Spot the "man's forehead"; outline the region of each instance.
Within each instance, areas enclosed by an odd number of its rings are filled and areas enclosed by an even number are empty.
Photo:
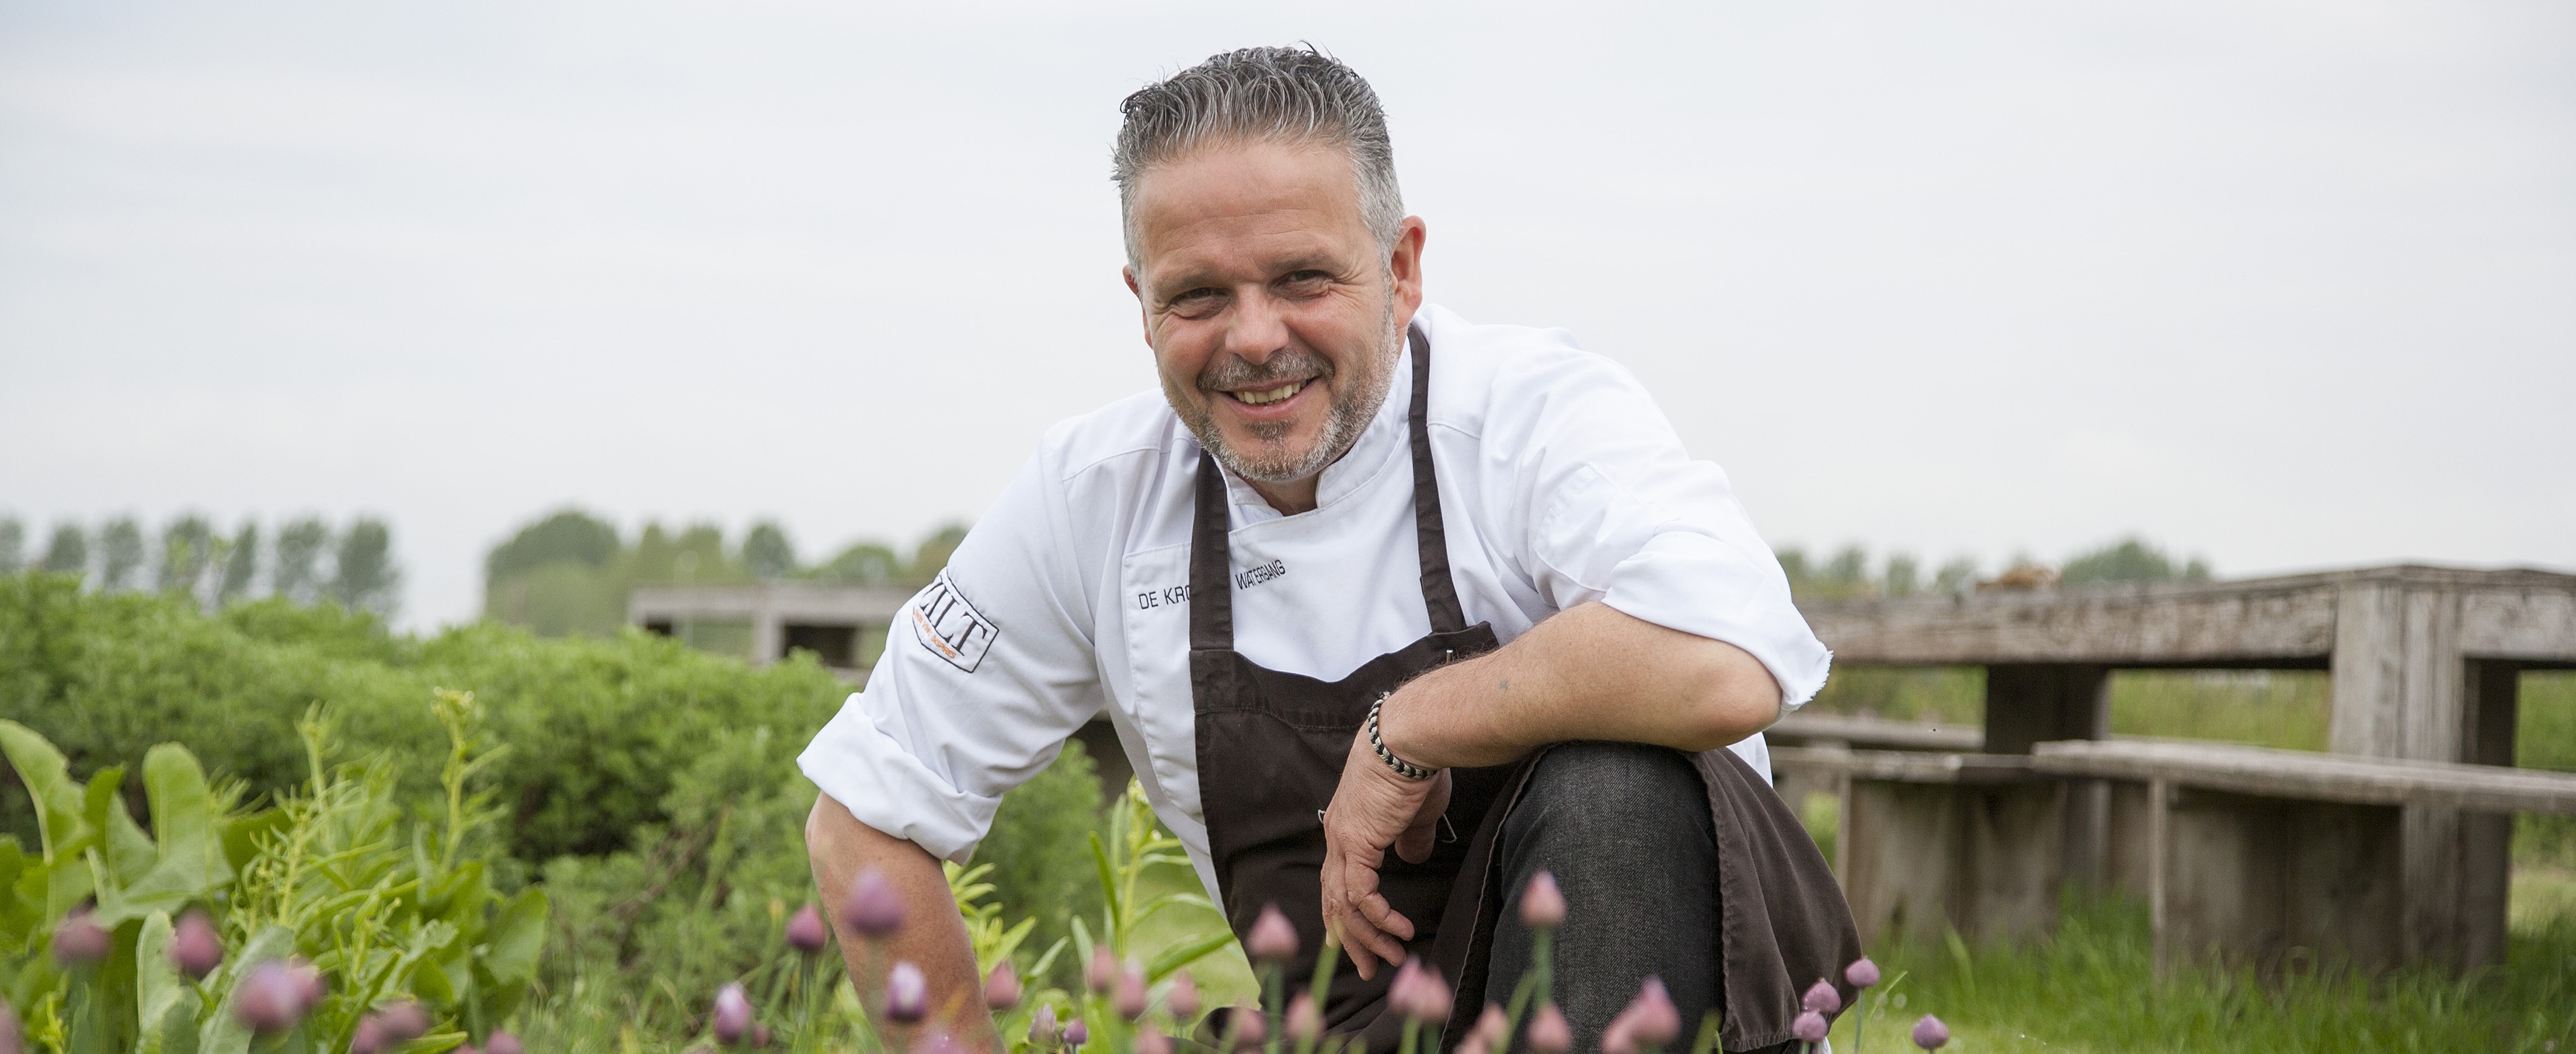
[[[1348,154],[1335,146],[1249,142],[1210,147],[1154,167],[1139,179],[1131,204],[1140,264],[1149,274],[1185,267],[1241,265],[1251,257],[1312,256],[1338,258],[1367,236]]]

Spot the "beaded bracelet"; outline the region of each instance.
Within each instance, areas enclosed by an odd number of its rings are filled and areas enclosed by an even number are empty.
[[[1400,759],[1383,744],[1379,730],[1379,715],[1383,702],[1392,693],[1384,693],[1373,703],[1368,716],[1367,731],[1369,740],[1378,756],[1400,776],[1408,780],[1418,781],[1428,779],[1437,774],[1437,770],[1423,768]]]

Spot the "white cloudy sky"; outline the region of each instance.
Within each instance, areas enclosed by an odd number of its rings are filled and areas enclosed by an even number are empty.
[[[2559,2],[1741,3],[1658,6],[1041,4],[975,9],[830,3],[115,3],[15,0],[0,8],[0,505],[41,533],[59,518],[385,514],[395,522],[415,627],[475,611],[482,550],[534,514],[575,502],[622,521],[782,518],[809,554],[862,535],[906,539],[986,505],[1046,425],[1151,383],[1120,264],[1105,154],[1124,93],[1221,48],[1312,39],[1356,65],[1387,99],[1409,204],[1430,223],[1430,295],[1474,319],[1565,326],[1648,381],[1697,455],[1721,461],[1774,541],[2000,559],[2022,549],[2049,558],[2134,530],[2238,574],[2401,559],[2576,566],[2576,9]]]

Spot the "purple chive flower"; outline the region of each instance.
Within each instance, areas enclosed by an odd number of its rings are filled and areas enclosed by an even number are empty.
[[[305,998],[308,988],[292,967],[280,960],[266,960],[257,964],[244,979],[235,998],[235,1012],[239,1022],[260,1035],[272,1035],[290,1030],[302,1019],[309,1006]]]
[[[521,1039],[511,1032],[495,1029],[487,1038],[483,1049],[485,1054],[525,1054],[525,1047]]]
[[[1504,1044],[1512,1027],[1500,1004],[1489,1001],[1475,1023],[1470,1033],[1471,1037],[1481,1037],[1488,1048],[1499,1048]]]
[[[1935,1016],[1927,1014],[1916,1023],[1911,1032],[1912,1041],[1920,1048],[1927,1051],[1935,1050],[1947,1044],[1951,1038],[1949,1028]]]
[[[1799,1040],[1811,1044],[1822,1043],[1825,1039],[1829,1030],[1828,1022],[1820,1012],[1813,1010],[1806,1010],[1797,1016],[1792,1022],[1792,1032]]]
[[[862,870],[854,883],[845,905],[844,914],[846,923],[854,930],[870,938],[882,938],[900,929],[905,920],[905,906],[901,897],[882,871],[873,866]]]
[[[192,980],[201,981],[221,963],[223,958],[222,944],[210,917],[201,910],[191,910],[182,916],[175,927],[168,952],[173,965]]]
[[[1856,988],[1864,989],[1876,986],[1882,979],[1879,967],[1866,956],[1849,964],[1844,972],[1846,980]]]
[[[354,1029],[349,1046],[349,1054],[381,1054],[390,1044],[386,1036],[386,1030],[381,1016],[373,1013],[363,1016]]]
[[[1142,964],[1130,959],[1118,973],[1113,988],[1112,1002],[1114,1010],[1126,1020],[1133,1021],[1143,1016],[1150,1005]]]
[[[73,912],[58,924],[53,933],[52,954],[61,967],[72,968],[94,965],[108,957],[114,940],[109,932],[92,921],[90,911],[84,908]]]
[[[1260,1047],[1267,1039],[1266,1024],[1262,1009],[1256,1006],[1234,1006],[1228,1011],[1229,1046],[1238,1051]]]
[[[1562,924],[1566,916],[1567,902],[1551,872],[1543,870],[1533,875],[1523,891],[1519,911],[1523,926],[1533,929],[1553,929]]]
[[[1032,1045],[1043,1048],[1053,1046],[1059,1037],[1060,1031],[1054,1008],[1049,1004],[1042,1004],[1033,1016],[1029,1032],[1029,1039]]]
[[[482,1050],[470,1042],[465,1042],[454,1048],[451,1054],[483,1054]]]
[[[1092,992],[1106,995],[1115,985],[1119,967],[1114,954],[1107,945],[1096,946],[1085,970],[1085,983]]]
[[[1011,960],[1005,959],[997,964],[986,978],[983,987],[983,996],[989,1010],[999,1011],[1016,1007],[1022,999],[1023,990]]]
[[[816,907],[810,903],[803,906],[793,915],[784,928],[784,935],[788,944],[797,951],[808,956],[817,954],[828,944],[829,932]]]
[[[1316,1040],[1322,1034],[1322,1019],[1319,1007],[1310,991],[1300,991],[1287,1005],[1283,1020],[1283,1030],[1286,1036],[1302,1043]]]
[[[1408,958],[1389,988],[1389,1005],[1410,1020],[1421,1022],[1446,1022],[1450,1012],[1452,997],[1448,986],[1436,967],[1426,966],[1417,958]]]
[[[720,989],[714,1004],[712,1026],[713,1035],[721,1045],[730,1046],[738,1044],[746,1037],[753,1022],[754,1012],[743,987],[738,983],[729,982]]]
[[[1294,926],[1273,903],[1264,906],[1244,944],[1247,956],[1257,964],[1283,963],[1295,957],[1299,949],[1299,939]]]
[[[1601,1054],[1636,1054],[1638,1043],[1633,1031],[1633,1018],[1624,1012],[1614,1017],[1601,1036]]]
[[[1679,1013],[1660,977],[1648,976],[1639,993],[1624,1013],[1630,1020],[1630,1029],[1637,1041],[1644,1045],[1658,1047],[1669,1045],[1679,1036],[1681,1025]]]
[[[0,1054],[23,1054],[24,1046],[21,1025],[14,1012],[5,999],[0,999]]]
[[[288,974],[295,984],[295,996],[300,1013],[309,1013],[321,1003],[328,993],[329,985],[316,966],[297,957],[287,960]]]
[[[1826,980],[1820,979],[1805,992],[1802,998],[1802,1006],[1807,1010],[1822,1014],[1832,1014],[1840,1011],[1841,1003],[1838,991]]]
[[[1185,1022],[1196,1017],[1201,1009],[1201,999],[1193,977],[1188,971],[1176,973],[1165,995],[1167,1009],[1176,1020]]]
[[[382,1023],[386,1039],[392,1044],[404,1043],[426,1034],[432,1022],[426,1009],[418,1002],[402,1001],[386,1007],[377,1015]]]
[[[773,1036],[770,1030],[765,1024],[755,1023],[752,1029],[750,1040],[750,1045],[755,1048],[766,1048],[771,1044]]]
[[[1526,1035],[1530,1048],[1543,1054],[1563,1054],[1572,1047],[1573,1041],[1569,1023],[1556,1004],[1550,1002],[1543,1005],[1530,1023]]]
[[[928,996],[926,978],[918,966],[908,961],[897,961],[888,972],[885,990],[886,1015],[889,1020],[901,1024],[910,1024],[922,1020],[928,1013]]]
[[[1089,1038],[1087,1026],[1083,1020],[1075,1019],[1064,1028],[1062,1035],[1064,1042],[1071,1047],[1079,1047],[1087,1043]]]
[[[1133,1054],[1172,1054],[1173,1046],[1172,1040],[1156,1029],[1148,1027],[1140,1030],[1136,1035],[1133,1047]]]

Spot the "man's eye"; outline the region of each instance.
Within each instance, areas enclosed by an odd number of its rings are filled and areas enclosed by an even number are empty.
[[[1309,293],[1319,291],[1331,281],[1331,275],[1319,270],[1305,270],[1291,273],[1279,279],[1279,283],[1286,291]]]
[[[1177,310],[1202,309],[1215,303],[1221,297],[1221,292],[1213,288],[1197,288],[1180,294],[1171,300],[1171,306]]]

